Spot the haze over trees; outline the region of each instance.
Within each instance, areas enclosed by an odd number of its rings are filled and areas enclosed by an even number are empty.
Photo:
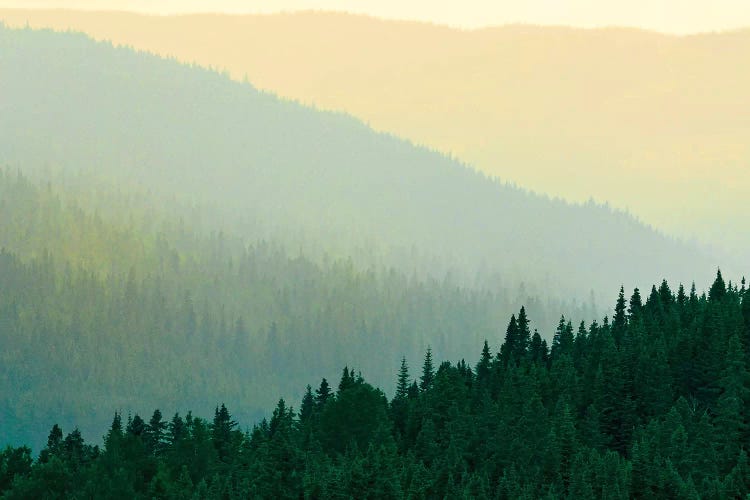
[[[77,428],[66,434],[55,424],[37,461],[26,447],[7,447],[0,455],[0,494],[9,499],[39,497],[49,492],[68,497],[117,498],[487,498],[517,499],[668,498],[742,499],[750,495],[749,428],[750,294],[743,279],[741,286],[725,282],[720,272],[706,295],[679,286],[676,294],[665,281],[648,293],[635,290],[629,298],[621,288],[612,319],[576,326],[563,316],[550,346],[527,328],[525,309],[510,318],[504,341],[496,351],[497,339],[485,341],[477,364],[438,362],[427,349],[421,368],[402,361],[391,398],[365,381],[360,372],[345,366],[337,385],[323,379],[315,390],[309,384],[297,409],[279,399],[271,417],[247,429],[239,425],[224,403],[217,406],[208,420],[189,414],[115,415],[102,447],[87,444]]]
[[[645,226],[630,216],[595,204],[573,205],[535,195],[494,181],[446,157],[372,130],[349,116],[320,112],[274,98],[213,72],[92,41],[81,35],[6,29],[0,30],[3,117],[0,121],[0,163],[48,177],[56,172],[115,183],[124,190],[135,184],[159,196],[211,207],[216,215],[208,224],[254,238],[272,234],[295,250],[357,257],[365,248],[368,259],[442,279],[450,272],[461,284],[494,278],[510,289],[520,284],[561,297],[584,297],[618,285],[637,286],[664,277],[674,280],[691,280],[695,269],[715,269],[722,261]]]
[[[211,15],[149,16],[121,13],[4,10],[0,17],[13,24],[81,30],[94,37],[225,70],[238,81],[246,77],[257,87],[322,108],[349,112],[374,127],[453,155],[488,174],[538,192],[582,202],[592,198],[626,209],[657,227],[683,237],[695,237],[703,243],[746,260],[750,258],[750,224],[740,207],[750,189],[750,106],[746,90],[750,85],[750,30],[679,37],[632,29],[576,29],[560,27],[511,26],[473,30],[455,30],[440,26],[330,13],[307,13],[252,16]]]
[[[349,258],[316,262],[299,254],[291,255],[273,241],[257,240],[248,245],[234,235],[191,228],[153,197],[111,191],[38,186],[16,173],[1,173],[0,180],[0,445],[27,443],[38,449],[52,420],[68,428],[75,424],[88,436],[100,434],[114,408],[140,411],[158,405],[167,412],[192,410],[203,413],[214,407],[216,396],[233,403],[237,418],[254,423],[280,396],[297,405],[298,389],[313,375],[336,376],[342,359],[367,372],[374,383],[390,388],[391,365],[404,356],[416,361],[428,344],[439,356],[469,356],[480,339],[498,334],[505,317],[525,304],[541,329],[550,331],[560,310],[574,310],[581,318],[595,315],[591,308],[534,297],[517,290],[477,290],[464,288],[445,280],[421,279],[382,266],[356,267]]]
[[[740,498],[748,493],[750,301],[745,281],[735,284],[718,274],[707,295],[674,283],[709,282],[721,257],[660,233],[629,215],[594,203],[576,205],[528,192],[487,177],[452,158],[374,130],[351,116],[302,107],[210,70],[92,40],[81,34],[0,28],[0,447],[1,498],[70,497],[121,498],[364,497],[500,496],[506,498],[634,496]],[[610,291],[621,289],[614,310],[598,308]],[[729,263],[724,275],[737,275]]]

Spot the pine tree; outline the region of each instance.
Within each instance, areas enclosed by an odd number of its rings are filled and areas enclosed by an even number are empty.
[[[56,424],[54,424],[49,434],[46,447],[40,454],[39,461],[42,463],[48,462],[52,456],[59,456],[62,452],[63,433],[61,428]]]
[[[311,386],[307,384],[306,390],[301,403],[300,410],[300,421],[304,423],[304,422],[308,422],[312,415],[315,408],[315,399],[313,395]]]
[[[431,348],[432,347],[428,346],[426,351],[423,365],[422,370],[422,374],[420,378],[420,390],[423,392],[427,391],[432,386],[434,379],[435,374],[433,365]]]
[[[316,408],[320,411],[325,405],[331,396],[331,390],[327,380],[323,378],[319,387],[316,391],[315,398]]]
[[[744,333],[742,341],[742,344],[745,351],[746,359],[746,365],[750,368],[750,293],[746,290],[742,295],[741,309],[744,325]],[[743,280],[743,287],[744,285],[744,278]]]
[[[729,339],[726,351],[725,365],[719,384],[721,392],[717,401],[715,424],[717,430],[720,458],[725,465],[731,463],[738,455],[747,435],[747,417],[745,413],[746,402],[750,398],[747,387],[748,379],[748,374],[738,335],[734,333]]]
[[[185,423],[178,413],[175,413],[168,426],[168,435],[167,439],[169,444],[172,448],[175,448],[179,442],[187,437],[188,433],[187,425]]]
[[[530,358],[532,362],[541,365],[546,365],[548,360],[548,350],[547,346],[546,341],[542,339],[538,331],[536,328],[532,337],[530,349]]]
[[[563,315],[560,320],[552,342],[552,357],[556,358],[562,355],[573,355],[574,340],[574,336],[572,323],[566,321],[565,317]]]
[[[146,430],[146,425],[142,418],[136,413],[129,421],[126,427],[126,431],[128,435],[139,438],[145,434]]]
[[[119,412],[115,412],[111,426],[104,439],[105,450],[109,453],[115,455],[119,455],[122,441],[124,437],[121,416]]]
[[[727,288],[720,269],[717,272],[716,278],[710,289],[708,297],[710,301],[720,301],[726,296],[727,292]]]
[[[345,366],[342,372],[342,376],[339,383],[338,388],[338,393],[339,395],[346,390],[354,386],[355,382],[354,373],[354,369],[350,372],[347,365]]]
[[[518,318],[518,339],[515,352],[516,360],[520,361],[525,358],[531,343],[531,333],[529,325],[530,321],[527,317],[525,307],[522,306]]]
[[[487,384],[490,373],[491,368],[492,356],[488,344],[487,340],[485,339],[479,361],[477,364],[475,372],[476,372],[477,380],[480,384]]]
[[[211,427],[211,437],[220,462],[228,464],[234,459],[236,440],[235,437],[235,429],[238,425],[231,417],[225,405],[222,402],[221,406],[216,408],[214,418]]]
[[[632,318],[639,318],[643,307],[642,300],[639,289],[635,288],[633,293],[630,299],[629,304],[628,315]]]
[[[32,468],[33,460],[31,454],[31,449],[25,446],[15,448],[8,445],[4,450],[0,451],[0,497],[9,489],[15,480],[21,480],[32,472]]]
[[[405,432],[406,428],[408,412],[408,401],[410,398],[410,377],[406,358],[402,357],[401,363],[398,374],[396,392],[391,404],[391,413],[395,428],[399,436],[403,436]]]
[[[151,418],[147,427],[147,447],[152,454],[157,455],[161,454],[164,449],[166,442],[165,443],[166,436],[165,436],[167,424],[162,418],[160,410],[156,409]]]
[[[615,314],[613,318],[612,330],[615,343],[616,346],[620,346],[627,326],[627,314],[626,310],[627,306],[625,296],[624,287],[621,286],[615,308]]]
[[[682,283],[680,283],[677,295],[677,304],[682,307],[686,305],[688,298],[686,294],[685,289]]]
[[[398,374],[396,391],[395,395],[395,399],[406,400],[408,397],[409,387],[410,383],[410,379],[406,357],[402,357],[401,363]]]
[[[506,331],[506,334],[504,342],[501,347],[500,351],[498,355],[503,365],[505,366],[509,364],[511,360],[514,360],[516,351],[518,350],[519,337],[520,335],[517,321],[515,315],[512,315]]]

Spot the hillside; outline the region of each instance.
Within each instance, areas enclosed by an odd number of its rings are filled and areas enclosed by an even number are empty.
[[[13,25],[47,26],[85,31],[93,36],[207,66],[224,68],[237,80],[247,77],[257,87],[322,108],[350,112],[373,127],[454,155],[488,174],[538,192],[580,202],[593,198],[628,210],[649,223],[672,234],[691,237],[747,260],[750,246],[750,227],[743,211],[737,210],[750,190],[750,103],[746,90],[750,85],[750,31],[677,37],[629,29],[586,30],[550,27],[513,26],[467,31],[409,22],[382,21],[362,16],[305,13],[290,15],[238,16],[203,15],[152,17],[121,13],[4,10],[0,17]]]
[[[299,254],[289,255],[274,241],[258,240],[249,245],[230,233],[198,231],[171,213],[170,203],[142,193],[119,194],[102,186],[95,190],[63,188],[53,183],[36,184],[21,175],[0,172],[0,448],[7,443],[28,443],[39,449],[53,420],[68,428],[75,424],[88,436],[101,435],[114,410],[133,413],[158,404],[166,411],[210,411],[220,400],[233,401],[237,416],[248,424],[257,421],[281,394],[292,404],[298,404],[298,388],[313,376],[335,377],[343,362],[366,372],[375,383],[390,389],[390,374],[403,355],[415,362],[429,344],[438,356],[468,357],[481,339],[495,337],[502,331],[504,318],[525,305],[534,327],[550,333],[562,312],[590,318],[592,311],[571,304],[543,300],[512,290],[467,290],[447,280],[422,280],[379,266],[357,269],[348,258],[317,263]],[[116,209],[114,213],[96,207],[106,204]]]
[[[584,296],[622,284],[633,287],[664,278],[677,281],[691,279],[695,269],[714,270],[722,262],[642,225],[630,216],[591,204],[577,206],[542,197],[493,181],[444,156],[372,130],[349,116],[321,112],[283,101],[210,71],[89,40],[81,35],[0,28],[0,163],[29,172],[59,172],[116,183],[123,191],[137,185],[160,197],[215,207],[214,228],[232,228],[239,236],[256,238],[271,234],[295,248],[321,248],[335,257],[352,255],[359,248],[366,248],[376,259],[413,273],[423,254],[436,260],[422,275],[442,277],[454,271],[463,283],[496,276],[506,289],[526,284],[550,297]]]

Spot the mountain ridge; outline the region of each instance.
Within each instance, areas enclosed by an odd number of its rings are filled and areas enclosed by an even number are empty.
[[[387,248],[418,249],[455,260],[472,275],[483,266],[518,283],[521,272],[527,282],[570,284],[584,281],[612,285],[608,278],[594,276],[604,263],[636,258],[626,269],[615,270],[617,282],[648,282],[643,266],[674,272],[664,277],[676,279],[700,260],[708,270],[721,262],[642,226],[632,218],[601,207],[568,205],[502,185],[442,155],[419,148],[388,135],[375,133],[355,118],[341,114],[322,113],[268,96],[215,73],[106,44],[95,44],[82,35],[4,30],[1,66],[8,69],[0,82],[5,98],[0,104],[5,119],[0,121],[4,151],[0,161],[29,168],[56,165],[72,172],[89,171],[125,184],[139,182],[164,195],[181,194],[202,203],[221,203],[228,217],[249,216],[294,232],[307,228],[331,244],[347,247],[372,239]],[[580,242],[574,233],[582,223],[595,232]],[[632,242],[627,250],[609,239],[617,237]],[[590,256],[582,266],[577,253]]]
[[[236,80],[248,79],[257,87],[320,109],[344,110],[373,127],[451,155],[480,170],[533,191],[580,202],[591,198],[625,209],[662,230],[743,257],[750,244],[746,222],[735,209],[750,185],[747,167],[750,126],[745,118],[750,105],[742,89],[750,84],[750,75],[739,62],[750,56],[750,31],[678,36],[628,30],[525,27],[492,28],[478,32],[454,30],[406,22],[402,24],[340,14],[148,17],[132,14],[122,15],[18,13],[4,11],[0,16],[10,23],[12,15],[27,17],[33,25],[79,29],[103,39],[225,70]],[[695,205],[689,214],[679,207],[688,202]],[[16,25],[26,22],[17,16]]]

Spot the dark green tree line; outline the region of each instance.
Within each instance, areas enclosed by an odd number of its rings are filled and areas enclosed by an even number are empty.
[[[428,348],[420,369],[413,374],[404,358],[396,378],[396,391],[390,401],[355,369],[345,367],[335,391],[324,378],[317,389],[307,386],[299,412],[280,399],[270,418],[243,432],[223,404],[216,407],[212,421],[176,414],[167,422],[157,409],[148,420],[116,413],[102,447],[86,445],[77,429],[66,435],[55,425],[38,459],[32,460],[29,448],[7,448],[0,456],[0,490],[5,498],[249,498],[675,498],[744,499],[750,494],[748,356],[749,294],[743,282],[741,287],[724,282],[720,272],[709,293],[700,296],[681,287],[675,295],[664,282],[643,301],[636,290],[628,306],[621,290],[613,318],[574,329],[563,317],[550,347],[530,340],[525,309],[511,319],[505,340],[495,353],[486,341],[476,364],[441,362],[438,366]]]

